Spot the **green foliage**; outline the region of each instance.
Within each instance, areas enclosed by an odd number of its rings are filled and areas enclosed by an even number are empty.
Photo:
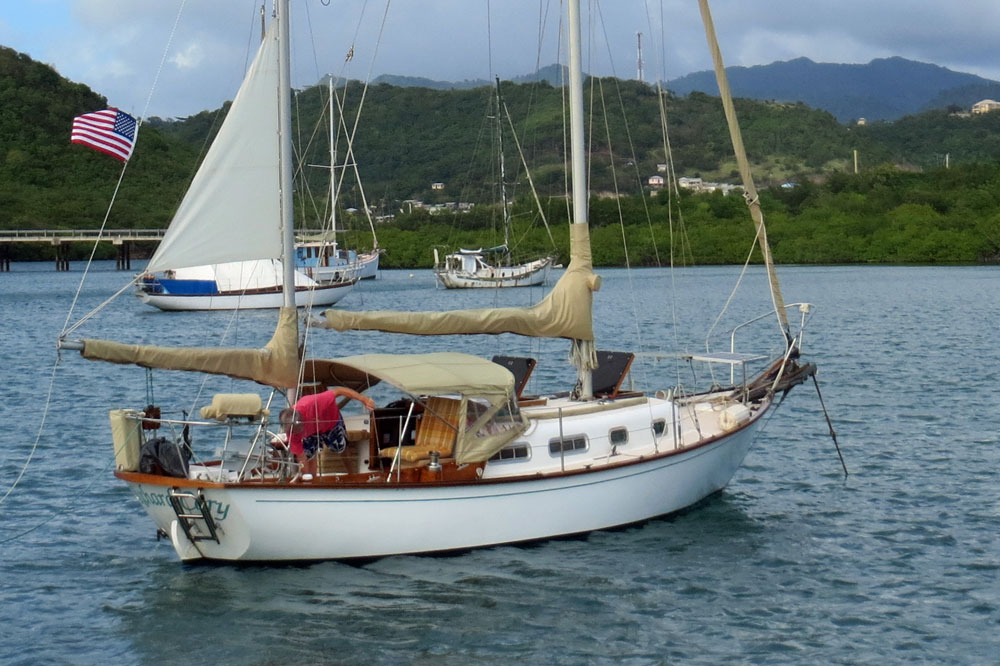
[[[746,146],[754,165],[775,258],[782,263],[894,262],[976,262],[1000,260],[1000,113],[963,117],[935,111],[889,123],[843,126],[827,113],[803,106],[736,100]],[[732,151],[719,100],[701,93],[660,98],[654,88],[632,81],[590,78],[585,98],[591,126],[589,178],[593,197],[590,210],[594,258],[597,265],[662,265],[668,263],[741,263],[754,252],[754,229],[741,196],[659,193],[654,197],[638,194],[658,163],[670,161],[678,174],[734,183]],[[432,248],[493,246],[501,243],[494,88],[451,90],[375,85],[366,91],[364,112],[356,119],[363,86],[353,81],[344,90],[343,124],[357,129],[353,149],[367,201],[380,214],[396,217],[378,225],[384,267],[427,267],[433,262]],[[82,85],[68,82],[47,66],[9,49],[0,48],[0,228],[98,228],[102,223],[122,170],[119,161],[68,141],[72,117],[106,107],[106,100]],[[154,118],[143,124],[138,143],[107,223],[109,227],[165,227],[228,107],[174,121]],[[552,231],[560,262],[568,261],[568,244],[562,89],[543,83],[503,84],[503,94]],[[523,258],[554,251],[539,218],[516,147],[508,135],[505,145],[508,199],[515,201],[512,247]],[[295,102],[297,154],[303,164],[327,164],[329,157],[323,113],[327,90],[319,86],[298,92]],[[328,171],[303,168],[298,175],[297,220],[314,229],[327,199]],[[407,198],[433,202],[475,202],[471,211],[453,214],[403,213]],[[340,216],[349,230],[343,242],[364,249],[373,242],[363,215]],[[362,207],[361,187],[347,177],[339,202],[342,209]],[[665,108],[673,154],[667,160],[659,116],[661,100]],[[15,247],[14,258],[41,258],[46,250]],[[859,150],[860,174],[847,172],[853,150]],[[430,191],[433,182],[445,182],[444,192]]]
[[[12,50],[0,47],[0,174],[0,229],[63,229],[100,227],[108,210],[122,166],[119,161],[84,146],[71,144],[69,138],[73,117],[107,107],[107,100],[82,85],[66,81],[50,68]],[[160,228],[166,226],[193,170],[196,154],[187,143],[168,140],[154,127],[144,127],[107,222],[108,228]],[[17,244],[10,255],[15,259],[51,256],[51,249],[29,248]]]

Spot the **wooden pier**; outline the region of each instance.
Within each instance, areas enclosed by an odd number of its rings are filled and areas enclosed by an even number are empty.
[[[164,237],[165,229],[127,229],[103,230],[55,230],[33,229],[29,230],[0,230],[0,272],[10,271],[10,246],[15,243],[42,243],[54,246],[56,255],[56,270],[68,271],[70,267],[70,257],[69,244],[76,242],[94,243],[99,242],[109,242],[118,248],[116,267],[120,270],[131,270],[132,244],[136,242],[159,242]]]

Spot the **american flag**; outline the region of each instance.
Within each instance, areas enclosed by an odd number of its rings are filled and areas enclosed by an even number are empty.
[[[113,108],[86,114],[73,118],[71,142],[88,146],[110,155],[123,162],[127,161],[133,151],[137,129],[136,119],[130,115]]]

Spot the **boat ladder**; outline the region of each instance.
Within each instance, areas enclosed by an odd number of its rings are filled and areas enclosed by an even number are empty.
[[[179,524],[192,545],[200,541],[213,540],[219,543],[216,521],[212,518],[209,506],[200,490],[196,493],[183,491],[178,488],[169,488],[168,493],[168,499],[178,519]],[[185,507],[185,500],[190,500],[189,504],[193,503],[193,508],[189,509]],[[204,528],[198,524],[198,520],[204,524]]]

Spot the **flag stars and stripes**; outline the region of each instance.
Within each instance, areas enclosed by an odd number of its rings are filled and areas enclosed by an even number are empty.
[[[127,161],[133,151],[137,129],[137,121],[131,115],[113,108],[77,116],[73,120],[71,142],[87,146],[110,155],[123,162]]]

